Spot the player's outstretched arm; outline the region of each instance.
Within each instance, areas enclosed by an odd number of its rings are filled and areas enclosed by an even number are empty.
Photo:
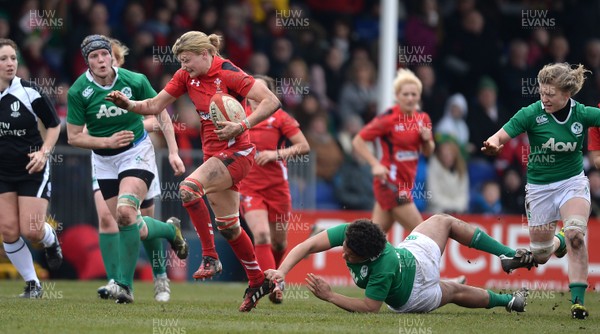
[[[183,162],[178,153],[178,145],[175,137],[175,133],[171,118],[166,109],[162,109],[164,110],[156,117],[160,125],[160,129],[162,129],[163,135],[167,144],[168,149],[169,153],[169,162],[174,172],[174,175],[177,176],[182,175],[185,171],[185,166]]]
[[[324,251],[332,248],[327,235],[327,231],[323,231],[295,246],[285,258],[277,270],[270,269],[265,271],[265,276],[270,280],[280,282],[284,280],[287,274],[300,260],[304,259],[307,255]]]
[[[141,101],[135,101],[131,100],[120,91],[111,91],[104,99],[113,103],[119,107],[142,115],[159,115],[168,105],[173,103],[176,99],[176,98],[169,94],[164,90],[161,90],[155,97]]]
[[[363,298],[356,298],[348,297],[332,291],[328,283],[320,276],[309,273],[306,279],[307,287],[314,295],[320,299],[331,303],[343,309],[351,312],[372,313],[378,313],[383,302],[374,300],[367,297]]]
[[[504,144],[508,142],[511,138],[505,130],[502,128],[484,142],[483,141],[483,146],[481,149],[482,152],[487,155],[497,155],[502,149]]]

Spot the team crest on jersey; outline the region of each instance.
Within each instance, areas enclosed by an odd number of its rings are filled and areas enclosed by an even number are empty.
[[[545,124],[549,122],[547,116],[545,115],[541,115],[536,117],[536,123],[539,125]]]
[[[124,87],[121,91],[123,94],[129,98],[133,97],[132,96],[132,91],[130,87]]]
[[[221,92],[221,88],[220,86],[221,82],[222,82],[220,78],[216,78],[214,82],[216,86],[216,92]]]
[[[253,197],[251,196],[242,196],[242,201],[246,204],[243,204],[247,207],[251,207],[252,205],[252,201]]]
[[[13,102],[10,106],[11,110],[14,111],[18,111],[20,108],[20,101],[17,101]],[[12,116],[15,117],[17,116]]]
[[[361,268],[360,273],[361,278],[365,279],[364,278],[368,275],[368,267],[367,265],[363,265]]]
[[[583,125],[579,122],[574,122],[571,126],[571,130],[573,134],[578,135],[580,135],[583,131]]]
[[[82,93],[82,95],[84,98],[88,98],[89,97],[93,94],[93,90],[92,87],[88,86]]]

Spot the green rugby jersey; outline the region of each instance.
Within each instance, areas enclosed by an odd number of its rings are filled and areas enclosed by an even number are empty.
[[[105,99],[108,93],[114,90],[119,90],[132,100],[142,100],[156,96],[156,92],[151,86],[145,75],[137,73],[121,68],[112,67],[116,70],[116,78],[111,86],[103,87],[96,83],[88,70],[78,78],[68,91],[68,107],[67,122],[79,126],[86,125],[90,135],[96,137],[109,137],[118,131],[129,130],[135,134],[134,142],[138,140],[144,136],[143,116],[120,108]]]
[[[587,132],[588,127],[600,126],[600,109],[586,106],[571,99],[571,110],[565,122],[559,122],[552,114],[548,114],[542,107],[541,100],[519,110],[503,127],[509,136],[513,138],[527,131],[530,147],[528,154],[527,175],[527,182],[533,184],[547,184],[564,180],[579,174],[583,171],[583,165],[582,148],[584,137]]]
[[[408,250],[401,248],[395,248],[388,242],[382,254],[377,258],[354,264],[345,262],[355,283],[358,287],[365,290],[365,296],[371,299],[384,302],[394,308],[398,308],[404,305],[410,296],[413,286],[416,262],[412,254]],[[342,224],[327,230],[329,242],[332,247],[342,246],[345,239],[345,233],[349,224]]]

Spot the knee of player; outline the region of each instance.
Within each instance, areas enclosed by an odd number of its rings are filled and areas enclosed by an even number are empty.
[[[564,230],[566,242],[570,244],[573,249],[579,249],[586,246],[585,245],[584,237],[587,231],[587,218],[582,216],[573,215],[569,217],[564,220]]]
[[[204,196],[204,188],[200,182],[195,179],[191,178],[187,178],[179,184],[179,194],[181,199],[184,203],[191,202],[195,200]]]
[[[239,219],[239,213],[235,213],[227,216],[219,217],[215,217],[215,224],[217,228],[223,237],[227,240],[232,240],[238,237],[241,232],[241,229]]]
[[[236,228],[231,228],[220,230],[219,231],[223,237],[227,240],[232,240],[238,237],[242,229],[239,227]]]
[[[36,227],[31,224],[31,227],[27,229],[23,230],[21,230],[21,235],[29,241],[34,243],[38,243],[39,242],[43,239],[44,235],[44,231],[43,224],[41,228]]]
[[[582,231],[578,229],[566,229],[565,232],[565,240],[570,244],[572,249],[579,249],[585,247],[585,242],[584,235],[583,231]]]
[[[102,213],[99,217],[99,222],[100,230],[107,230],[115,226],[116,224],[115,220],[110,212],[105,212],[107,213]]]
[[[140,199],[134,194],[123,194],[119,196],[117,202],[117,222],[119,226],[128,226],[134,224],[136,221],[140,206]]]
[[[271,243],[270,233],[267,231],[261,231],[257,233],[253,233],[254,237],[254,243],[257,244],[267,244]]]
[[[117,224],[120,226],[128,226],[133,224],[136,222],[137,212],[137,211],[132,208],[123,207],[119,207],[118,209],[117,207]]]
[[[3,241],[7,243],[12,243],[19,239],[20,235],[18,226],[18,222],[14,222],[14,229],[12,226],[8,226],[0,227],[0,233]]]
[[[432,216],[431,216],[429,220],[431,220],[435,222],[437,224],[451,224],[451,223],[456,220],[450,215],[445,213],[439,213]]]

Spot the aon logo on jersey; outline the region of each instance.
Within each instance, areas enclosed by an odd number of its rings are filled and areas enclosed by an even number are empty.
[[[108,107],[104,104],[103,104],[96,115],[97,119],[99,119],[103,117],[110,117],[119,116],[123,114],[123,113],[127,113],[128,111],[124,109],[122,109],[116,106],[112,106]]]
[[[552,151],[563,152],[569,151],[573,152],[575,151],[577,146],[577,142],[555,142],[555,138],[549,138],[547,142],[542,145],[542,149],[548,149]]]

